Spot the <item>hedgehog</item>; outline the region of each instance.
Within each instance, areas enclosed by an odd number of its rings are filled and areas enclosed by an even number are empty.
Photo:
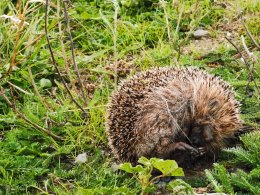
[[[157,68],[139,73],[127,79],[120,84],[117,91],[112,94],[108,109],[106,123],[106,129],[109,141],[109,145],[114,155],[121,162],[129,162],[136,163],[139,157],[144,156],[148,158],[155,157],[165,159],[172,159],[183,165],[188,160],[195,160],[196,158],[205,154],[214,154],[225,146],[225,140],[232,137],[239,129],[242,123],[239,114],[240,103],[235,99],[235,94],[232,88],[222,79],[197,68],[189,67],[180,68],[174,67]]]

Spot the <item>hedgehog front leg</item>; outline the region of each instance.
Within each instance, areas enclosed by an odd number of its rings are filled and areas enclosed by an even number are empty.
[[[197,155],[198,153],[197,149],[191,146],[186,143],[182,142],[178,142],[172,143],[170,139],[165,138],[161,138],[160,143],[157,147],[157,153],[158,157],[161,157],[168,158],[177,151],[188,153],[191,155]]]
[[[199,157],[203,156],[206,152],[205,148],[201,147],[202,148],[196,148],[191,146],[186,143],[182,142],[178,142],[174,144],[174,150],[172,154],[172,159],[176,160],[179,165],[184,168],[191,168],[194,164],[199,158]]]
[[[158,148],[157,149],[157,157],[165,159],[172,159],[176,160],[178,164],[184,167],[188,167],[199,157],[204,154],[204,148],[199,148],[197,149],[184,142],[181,142],[169,143],[169,140],[165,139],[162,139]]]

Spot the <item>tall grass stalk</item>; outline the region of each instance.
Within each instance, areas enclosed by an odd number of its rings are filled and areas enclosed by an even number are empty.
[[[113,0],[114,12],[114,18],[113,35],[113,40],[114,56],[115,72],[114,82],[115,86],[117,86],[118,80],[118,60],[117,43],[117,20],[119,7],[118,2],[117,0]]]

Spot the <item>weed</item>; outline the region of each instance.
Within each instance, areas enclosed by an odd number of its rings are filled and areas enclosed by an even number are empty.
[[[260,136],[259,132],[255,132],[244,135],[240,138],[243,143],[244,147],[240,147],[225,149],[228,154],[236,156],[231,161],[234,167],[234,164],[241,164],[244,166],[244,170],[239,169],[234,173],[230,173],[223,165],[217,164],[214,165],[214,169],[210,171],[206,170],[206,175],[216,191],[219,192],[226,192],[229,194],[235,194],[235,192],[256,194],[260,191],[259,178],[259,168],[260,160],[259,156],[260,140]]]
[[[129,163],[125,163],[120,166],[120,169],[125,171],[125,172],[133,174],[134,176],[140,184],[142,189],[141,194],[148,194],[146,193],[151,192],[155,191],[155,187],[154,183],[157,179],[168,176],[184,176],[184,173],[182,169],[178,167],[177,163],[173,160],[165,160],[154,158],[148,159],[144,157],[140,157],[138,161],[138,162],[143,165],[138,165],[134,167]],[[184,192],[188,194],[193,194],[193,192],[192,188],[188,184],[183,181],[179,179],[180,180],[175,180],[171,182],[168,184],[169,188],[173,190],[174,192],[175,193],[179,193]],[[157,176],[152,178],[152,171],[154,171],[154,168],[155,169],[161,172],[161,174]]]

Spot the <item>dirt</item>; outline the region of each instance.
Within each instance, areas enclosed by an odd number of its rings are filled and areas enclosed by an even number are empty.
[[[216,29],[207,29],[211,35],[200,39],[194,39],[187,45],[182,48],[183,55],[184,54],[196,55],[193,57],[198,58],[202,58],[211,52],[215,52],[222,44],[226,44],[227,46],[229,44],[225,37],[226,36],[230,37],[232,39],[236,38],[240,38],[240,34],[244,31],[241,21],[237,18],[233,18],[233,19],[223,22],[216,26]]]
[[[213,51],[217,51],[216,50],[219,46],[221,43],[225,42],[225,41],[224,37],[213,38],[209,37],[204,37],[204,38],[196,40],[194,40],[189,44],[185,47],[183,49],[183,53],[186,54],[193,54],[198,57],[202,57]]]

